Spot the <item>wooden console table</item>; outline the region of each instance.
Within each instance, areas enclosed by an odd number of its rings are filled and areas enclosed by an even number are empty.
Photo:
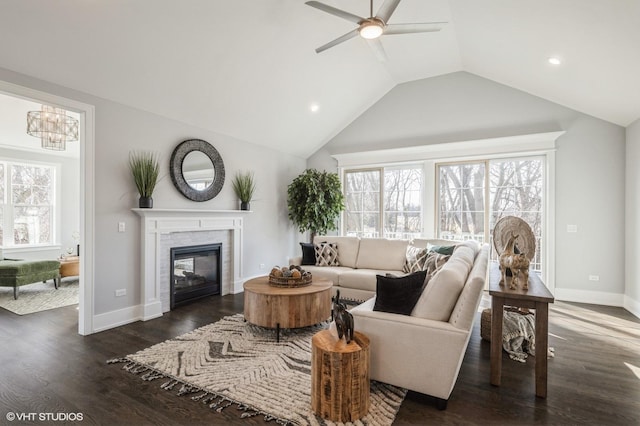
[[[490,273],[490,283],[489,292],[492,298],[491,349],[491,385],[500,386],[501,380],[502,350],[502,335],[503,313],[504,306],[513,306],[523,308],[535,309],[535,368],[536,396],[543,398],[547,396],[548,310],[548,304],[554,302],[554,297],[536,273],[532,272],[529,275],[529,289],[525,291],[520,285],[514,290],[508,289],[511,277],[507,277],[507,281],[503,287],[499,285],[501,275],[498,264],[494,262],[491,266]]]

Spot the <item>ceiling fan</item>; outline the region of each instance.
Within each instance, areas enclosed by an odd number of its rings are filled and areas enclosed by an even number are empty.
[[[357,28],[314,50],[319,53],[359,35],[369,43],[379,60],[386,61],[386,54],[382,45],[378,38],[383,35],[404,34],[441,31],[440,24],[446,24],[446,22],[437,22],[394,24],[388,24],[389,19],[397,7],[401,0],[385,0],[378,11],[377,15],[373,16],[373,0],[370,0],[370,15],[367,19],[316,1],[307,1],[306,4],[315,8],[357,24]]]

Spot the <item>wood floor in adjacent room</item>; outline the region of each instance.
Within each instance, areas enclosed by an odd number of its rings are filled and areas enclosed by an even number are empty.
[[[260,417],[240,419],[238,410],[231,406],[219,414],[186,397],[176,397],[175,392],[160,390],[160,380],[146,382],[121,370],[122,364],[106,365],[105,360],[126,355],[238,312],[242,312],[242,294],[220,297],[213,296],[177,309],[156,320],[135,323],[86,337],[77,335],[77,310],[72,306],[20,317],[0,308],[0,424],[10,424],[5,420],[7,412],[28,413],[82,413],[83,421],[75,424],[124,425],[243,425],[268,424]],[[404,401],[394,425],[470,425],[477,424],[640,425],[640,320],[621,308],[557,302],[550,307],[550,345],[555,348],[556,357],[549,361],[548,399],[534,397],[534,358],[522,364],[503,357],[502,387],[494,387],[489,384],[489,343],[480,339],[479,316],[455,387],[446,411],[438,411],[432,398],[410,392]],[[426,370],[438,365],[424,365]]]

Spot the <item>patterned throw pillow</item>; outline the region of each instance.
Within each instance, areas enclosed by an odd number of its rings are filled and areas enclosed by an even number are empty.
[[[427,259],[428,254],[428,250],[425,248],[420,248],[413,246],[408,246],[406,252],[406,256],[405,263],[403,267],[403,272],[407,273],[411,273],[420,271],[425,270],[425,263]]]
[[[451,256],[442,254],[434,251],[429,251],[426,258],[423,269],[427,271],[427,275],[430,277],[436,274],[444,265],[448,261]]]
[[[316,266],[339,266],[338,257],[338,249],[337,244],[333,243],[322,242],[314,246],[315,252]]]

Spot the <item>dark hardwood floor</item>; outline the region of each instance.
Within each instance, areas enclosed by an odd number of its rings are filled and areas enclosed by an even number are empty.
[[[36,419],[32,422],[6,421],[7,413],[82,413],[83,421],[75,424],[124,425],[222,425],[232,424],[245,425],[268,424],[260,417],[240,419],[238,410],[232,406],[217,414],[202,404],[160,389],[161,380],[148,382],[121,370],[122,364],[106,365],[106,359],[124,356],[242,310],[242,294],[221,297],[213,296],[179,308],[155,320],[135,323],[86,337],[77,335],[77,309],[70,307],[23,316],[0,309],[0,424],[47,424]],[[479,316],[459,376],[446,411],[438,411],[432,398],[410,392],[404,401],[394,424],[470,425],[475,424],[515,425],[522,424],[593,425],[640,425],[640,320],[621,308],[557,302],[550,307],[550,345],[555,348],[556,357],[549,361],[548,399],[534,397],[534,359],[530,357],[525,364],[512,361],[505,355],[503,360],[502,387],[494,387],[489,384],[489,343],[480,339]],[[425,365],[425,369],[438,367]]]

